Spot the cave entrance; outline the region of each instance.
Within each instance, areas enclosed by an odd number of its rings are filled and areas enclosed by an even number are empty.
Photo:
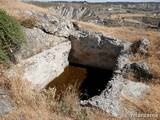
[[[87,76],[83,81],[79,89],[81,94],[80,95],[80,99],[82,100],[86,100],[94,96],[99,95],[100,95],[102,91],[106,88],[106,86],[111,79],[113,72],[112,70],[109,70],[97,68],[86,66],[85,67],[87,71]]]
[[[112,70],[101,69],[87,66],[83,65],[74,64],[70,64],[69,66],[65,68],[64,72],[59,76],[56,78],[46,86],[47,90],[49,87],[55,87],[57,90],[56,94],[58,95],[56,96],[63,96],[63,94],[66,90],[67,87],[72,86],[77,86],[73,88],[75,88],[79,95],[79,99],[84,100],[86,100],[96,95],[99,95],[105,88],[107,84],[110,80],[112,76]]]

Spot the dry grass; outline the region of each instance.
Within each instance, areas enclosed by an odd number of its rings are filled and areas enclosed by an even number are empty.
[[[77,21],[73,20],[74,23],[79,26],[87,30],[91,30],[97,32],[103,32],[105,34],[112,36],[114,36],[122,40],[124,40],[134,42],[138,40],[143,37],[148,37],[151,41],[152,42],[153,42],[158,39],[156,38],[159,37],[160,37],[160,35],[158,31],[148,30],[142,29],[131,27],[108,27],[96,25],[92,23],[83,22],[81,21]]]
[[[111,15],[111,19],[116,19],[129,18],[129,19],[135,17],[142,17],[147,16],[145,14],[141,14],[137,13],[139,14],[133,13],[128,13],[126,14],[117,14]]]
[[[37,25],[38,20],[39,19],[34,16],[30,16],[24,15],[22,14],[21,16],[17,16],[16,19],[16,20],[20,22],[21,25],[27,28],[31,28],[30,29],[34,27],[35,27],[36,23]]]
[[[6,12],[13,16],[17,17],[18,16],[17,13],[18,11],[22,11],[20,12],[24,11],[28,11],[32,10],[44,13],[52,14],[54,14],[50,12],[46,9],[35,6],[30,4],[19,2],[15,0],[0,0],[0,9],[2,9],[6,11],[8,11]]]
[[[115,117],[114,117],[94,108],[84,108],[79,105],[79,100],[77,92],[74,90],[77,88],[71,87],[71,86],[66,89],[66,92],[64,92],[63,96],[58,102],[55,98],[55,94],[56,90],[54,88],[46,90],[40,93],[30,89],[30,83],[21,79],[18,77],[16,77],[8,79],[5,77],[3,77],[3,73],[2,70],[7,69],[3,67],[0,68],[1,72],[0,73],[2,73],[0,77],[1,79],[1,87],[9,92],[9,96],[14,106],[11,112],[6,116],[1,116],[0,119],[5,120],[14,120],[19,118],[27,120],[98,120],[102,120],[102,118],[110,120],[109,118],[115,119]]]
[[[4,72],[6,68],[2,67],[0,69],[1,70],[0,75],[1,89],[3,85],[3,89],[7,90],[11,99],[14,104],[14,107],[12,111],[6,116],[1,116],[0,119],[5,120],[15,120],[15,118],[22,118],[26,120],[129,120],[129,118],[117,118],[98,109],[93,107],[81,107],[79,104],[79,100],[77,92],[75,87],[68,87],[65,91],[62,98],[58,101],[55,98],[55,92],[56,92],[54,88],[46,90],[40,93],[30,89],[30,84],[26,81],[23,80],[18,77],[16,77],[8,79],[5,77],[3,77],[3,72]],[[134,101],[131,99],[125,99],[126,103],[126,105],[138,107],[141,111],[142,113],[155,114],[160,114],[160,97],[159,90],[160,92],[160,87],[152,84],[150,85],[151,89],[148,95],[147,94],[147,98],[142,101]],[[142,119],[139,120],[146,120],[146,118]],[[136,119],[134,120],[138,120],[140,119]]]
[[[7,90],[9,92],[9,96],[11,100],[14,105],[13,110],[6,116],[1,116],[1,119],[14,120],[19,118],[20,117],[21,117],[27,120],[67,120],[71,120],[70,118],[66,117],[62,114],[61,113],[57,113],[57,107],[56,109],[57,102],[54,97],[55,97],[55,89],[53,88],[47,91],[42,92],[44,93],[39,93],[31,89],[30,84],[26,81],[23,80],[18,77],[16,77],[8,79],[2,76],[0,76],[1,80],[1,86],[3,86],[3,89]],[[1,73],[3,74],[2,71]]]

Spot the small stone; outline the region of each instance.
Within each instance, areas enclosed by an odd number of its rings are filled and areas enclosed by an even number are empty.
[[[134,72],[139,75],[138,76],[138,77],[143,78],[149,78],[149,79],[153,77],[153,75],[150,71],[148,65],[148,63],[144,60],[131,64],[131,68],[133,71]]]
[[[0,99],[0,115],[4,115],[9,113],[11,111],[12,107],[10,101],[4,99]]]
[[[150,41],[146,38],[142,38],[139,42],[139,47],[148,47],[150,45]]]

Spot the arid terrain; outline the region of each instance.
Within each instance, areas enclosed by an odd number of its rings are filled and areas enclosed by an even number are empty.
[[[12,16],[21,25],[25,38],[25,43],[17,47],[15,43],[11,43],[12,37],[3,34],[3,28],[1,22],[3,18],[0,13],[0,103],[0,119],[5,120],[133,120],[159,120],[160,118],[160,30],[160,3],[113,3],[115,2],[103,3],[73,2],[21,2],[14,0],[0,0],[0,9],[6,11],[8,15]],[[5,51],[8,56],[10,62],[6,64],[3,60],[1,49]]]

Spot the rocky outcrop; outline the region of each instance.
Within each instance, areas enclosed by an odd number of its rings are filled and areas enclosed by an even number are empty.
[[[35,90],[40,90],[51,81],[62,73],[64,69],[69,63],[69,62],[74,63],[81,64],[94,67],[113,70],[113,76],[110,82],[106,86],[102,93],[87,100],[81,101],[81,105],[90,105],[98,107],[105,111],[117,116],[124,116],[123,105],[123,96],[128,96],[133,99],[137,100],[141,100],[145,96],[149,89],[149,87],[143,83],[130,81],[123,77],[124,73],[126,73],[130,70],[132,70],[139,73],[139,69],[147,74],[149,73],[145,72],[150,70],[145,62],[132,64],[129,64],[131,59],[133,56],[133,43],[120,40],[116,38],[99,33],[94,33],[96,32],[82,30],[81,28],[74,28],[71,22],[62,18],[41,13],[27,11],[25,14],[30,15],[34,15],[38,20],[37,24],[32,29],[24,28],[24,32],[27,34],[26,43],[15,55],[15,57],[17,64],[12,67],[9,74],[19,74],[25,79],[31,82]],[[147,41],[141,41],[141,46],[145,48]],[[69,55],[69,61],[67,60]],[[132,112],[136,112],[133,109]]]
[[[72,26],[71,22],[62,18],[54,16],[51,16],[43,13],[39,13],[28,11],[27,10],[24,14],[35,16],[38,21],[36,25],[32,29],[26,28],[23,29],[26,35],[26,44],[23,45],[20,50],[15,53],[15,58],[17,62],[17,64],[12,67],[9,73],[11,75],[19,73],[21,77],[31,82],[34,88],[39,90],[44,87],[55,78],[61,74],[64,70],[65,67],[69,65],[68,58],[71,47],[71,43],[67,38],[69,35],[69,31],[72,30]],[[20,11],[19,15],[20,14],[22,14]]]
[[[54,11],[59,14],[63,16],[66,16],[70,18],[79,20],[82,19],[80,20],[84,19],[83,20],[93,17],[91,16],[94,16],[94,12],[88,7],[80,6],[75,6],[63,5],[65,6],[60,6],[56,7],[58,6],[54,7],[50,7],[49,10]]]
[[[45,87],[50,82],[60,75],[64,70],[65,67],[69,65],[68,58],[69,52],[71,48],[71,45],[69,41],[58,44],[54,47],[49,48],[51,49],[45,50],[45,51],[35,55],[27,59],[21,61],[15,66],[16,68],[14,69],[19,69],[23,71],[23,73],[21,74],[24,78],[25,79],[31,82],[36,89],[41,89]]]
[[[90,105],[93,106],[100,108],[106,112],[110,113],[115,116],[123,116],[123,118],[126,114],[135,113],[136,113],[136,111],[132,109],[131,111],[124,111],[125,106],[123,105],[123,101],[125,97],[130,98],[136,100],[141,100],[146,94],[146,93],[149,89],[150,88],[146,85],[142,83],[138,83],[127,80],[122,77],[122,75],[115,75],[112,79],[108,85],[108,89],[107,87],[99,96],[95,96],[88,100],[81,101],[81,105],[86,106]]]
[[[89,100],[81,100],[81,105],[86,106],[90,105],[98,107],[105,111],[110,113],[116,116],[124,116],[127,114],[131,113],[135,113],[136,111],[135,109],[131,109],[131,111],[124,111],[125,106],[123,104],[124,97],[131,98],[131,99],[140,100],[145,96],[149,89],[149,86],[145,85],[144,83],[136,82],[131,81],[124,78],[123,75],[131,70],[136,72],[137,73],[143,73],[138,75],[143,78],[145,74],[145,77],[152,77],[149,71],[147,64],[139,62],[138,63],[130,64],[131,60],[133,56],[133,53],[127,51],[131,51],[133,44],[129,42],[125,42],[109,36],[106,36],[102,34],[89,32],[79,31],[78,33],[71,36],[70,38],[72,45],[72,47],[69,59],[70,61],[78,64],[82,64],[94,67],[98,67],[106,69],[112,69],[113,71],[113,76],[110,81],[106,86],[106,87],[101,94],[88,99]],[[133,66],[129,68],[125,66]]]
[[[127,42],[123,42],[114,37],[106,36],[100,33],[96,33],[87,31],[80,31],[72,33],[69,38],[70,39],[72,44],[72,48],[70,53],[69,60],[72,63],[81,64],[90,66],[95,67],[106,69],[113,69],[115,66],[117,62],[117,59],[122,49],[127,49],[124,47],[128,47],[131,43]]]

